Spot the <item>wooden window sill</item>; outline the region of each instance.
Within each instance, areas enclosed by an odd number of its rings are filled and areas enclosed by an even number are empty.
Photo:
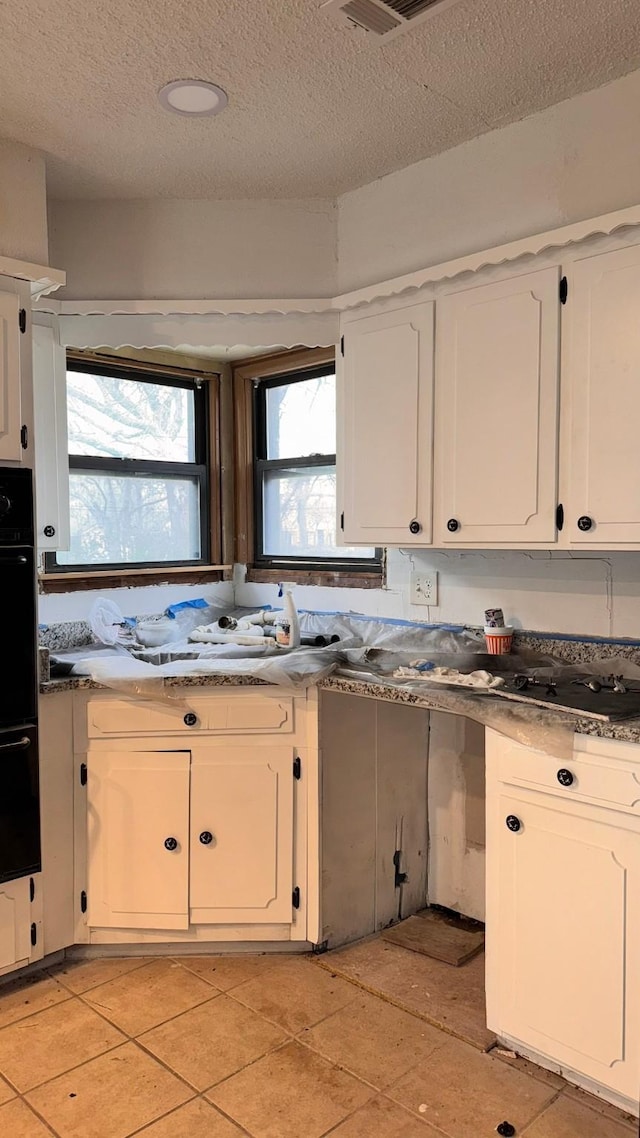
[[[289,567],[278,569],[264,569],[247,567],[246,582],[251,583],[276,584],[284,580],[303,585],[331,587],[348,587],[366,589],[382,588],[384,582],[382,571],[372,571],[364,572],[342,570],[338,571],[328,570],[299,570]]]
[[[40,574],[38,579],[39,583],[39,592],[43,594],[125,587],[168,584],[194,584],[216,582],[232,579],[232,565],[215,565],[213,566],[174,566],[164,569],[156,567],[147,569],[97,570],[81,573],[76,572]]]

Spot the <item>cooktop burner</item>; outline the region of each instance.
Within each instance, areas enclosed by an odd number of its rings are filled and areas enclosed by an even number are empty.
[[[550,708],[572,712],[592,718],[607,721],[619,721],[640,716],[640,688],[632,686],[633,681],[625,681],[622,676],[596,677],[583,676],[570,678],[552,677],[538,677],[534,675],[518,674],[506,679],[506,686],[498,690],[501,696],[520,702],[536,704]]]

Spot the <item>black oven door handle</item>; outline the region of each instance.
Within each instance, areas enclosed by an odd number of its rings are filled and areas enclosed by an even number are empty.
[[[31,739],[27,736],[23,736],[21,739],[14,742],[8,743],[0,744],[0,751],[9,750],[23,750],[28,748],[31,744]]]
[[[0,564],[28,564],[28,558],[22,555],[9,557],[0,554]]]

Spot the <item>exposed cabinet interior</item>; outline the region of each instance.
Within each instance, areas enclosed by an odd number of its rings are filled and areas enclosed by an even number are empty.
[[[344,693],[323,691],[320,700],[320,724],[322,784],[322,826],[321,830],[322,866],[322,939],[330,947],[360,938],[424,907],[427,899],[427,862],[428,848],[427,781],[429,738],[429,711],[367,699]],[[399,885],[396,872],[407,878]]]

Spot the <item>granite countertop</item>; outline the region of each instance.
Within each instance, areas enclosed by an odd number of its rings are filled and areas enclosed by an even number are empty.
[[[446,710],[446,693],[433,691],[417,692],[391,679],[373,677],[369,679],[355,678],[335,673],[319,683],[320,689],[345,692],[370,698],[386,700],[433,710]],[[614,723],[577,716],[561,712],[554,712],[553,716],[557,726],[582,734],[636,743],[640,743],[640,718]],[[234,675],[211,675],[164,677],[163,687],[264,686],[264,681],[251,676]],[[72,676],[50,680],[40,684],[40,694],[49,694],[72,690],[87,689],[106,691],[111,690],[116,694],[127,695],[124,690],[120,694],[116,688],[110,689],[88,677]],[[456,701],[464,696],[454,693]],[[541,708],[538,713],[541,717],[544,713]],[[504,702],[501,709],[507,711]],[[513,711],[514,703],[508,706]],[[464,711],[453,711],[460,714]]]

